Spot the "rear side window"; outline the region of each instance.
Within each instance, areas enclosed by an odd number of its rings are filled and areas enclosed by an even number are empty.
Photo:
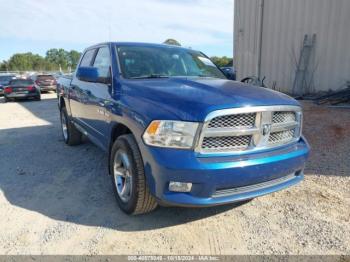
[[[110,77],[109,69],[111,65],[110,61],[110,57],[109,48],[107,47],[101,47],[99,49],[94,62],[93,67],[95,67],[99,69],[99,71],[100,77],[101,77],[105,78]]]
[[[95,50],[96,49],[92,49],[87,51],[86,51],[84,55],[80,64],[80,67],[87,67],[91,66],[91,62],[94,56]]]

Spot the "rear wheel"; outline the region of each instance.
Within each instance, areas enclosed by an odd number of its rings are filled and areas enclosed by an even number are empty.
[[[72,145],[76,145],[81,144],[82,139],[82,135],[80,132],[74,125],[70,120],[69,118],[65,107],[62,107],[60,111],[61,125],[62,132],[65,143],[72,146]]]
[[[149,189],[146,183],[142,158],[136,142],[134,138],[131,134],[120,136],[114,143],[112,148],[110,162],[110,172],[114,188],[116,199],[119,206],[125,213],[134,215],[146,213],[152,211],[157,207],[157,203],[154,197],[150,193]]]
[[[40,95],[36,97],[35,100],[37,101],[41,101],[41,95]]]

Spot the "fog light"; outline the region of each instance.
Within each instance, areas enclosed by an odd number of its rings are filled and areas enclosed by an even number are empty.
[[[169,191],[178,192],[190,192],[192,187],[192,183],[187,183],[177,182],[171,181],[169,184]]]

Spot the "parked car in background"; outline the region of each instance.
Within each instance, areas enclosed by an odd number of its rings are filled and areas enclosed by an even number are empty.
[[[56,80],[57,82],[58,78],[60,78],[63,74],[64,73],[58,72],[51,75],[53,75],[53,76]]]
[[[42,74],[44,75],[37,75],[32,78],[35,82],[36,85],[39,86],[41,91],[43,92],[52,91],[56,92],[57,88],[57,83],[56,78],[52,75],[46,74]]]
[[[284,189],[303,180],[303,169],[309,153],[309,145],[302,136],[302,108],[296,100],[282,93],[229,80],[223,74],[210,59],[198,51],[174,46],[138,43],[102,43],[86,49],[73,76],[60,78],[57,92],[63,138],[67,145],[76,145],[82,142],[82,135],[86,136],[108,154],[109,171],[118,205],[127,214],[140,214],[153,210],[159,203],[165,205],[197,207],[219,205],[246,200]]]
[[[9,84],[11,80],[16,78],[16,75],[12,75],[12,74],[10,75],[0,75],[0,95],[3,95],[4,93],[4,88]]]
[[[234,68],[235,67],[222,67],[220,68],[227,78],[231,80],[236,80],[236,72]]]
[[[10,81],[9,85],[4,88],[4,94],[5,102],[7,102],[11,100],[33,98],[37,100],[41,100],[41,95],[40,88],[36,85],[35,84],[33,80],[29,79],[15,79]]]

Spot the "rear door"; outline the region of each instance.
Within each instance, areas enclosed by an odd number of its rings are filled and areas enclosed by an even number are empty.
[[[84,85],[84,92],[86,96],[86,102],[84,110],[83,115],[84,120],[87,124],[95,137],[103,147],[107,147],[109,124],[109,115],[106,110],[105,107],[111,99],[111,94],[110,94],[112,86],[111,75],[111,59],[110,50],[108,45],[103,45],[98,47],[92,66],[98,69],[100,81],[95,83],[89,82]]]
[[[89,127],[84,116],[85,115],[84,111],[86,110],[86,105],[88,97],[86,93],[88,82],[82,81],[77,78],[78,77],[74,77],[71,83],[71,87],[69,90],[70,105],[71,109],[71,113],[75,120],[77,122],[81,125],[86,129],[90,128]],[[86,51],[83,56],[79,65],[79,67],[87,67],[92,65],[97,49],[93,48]]]

